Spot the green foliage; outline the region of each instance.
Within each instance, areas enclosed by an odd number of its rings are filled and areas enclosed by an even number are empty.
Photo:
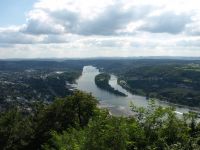
[[[31,135],[33,131],[30,127],[31,122],[30,122],[29,118],[25,117],[23,117],[21,113],[16,109],[14,109],[2,114],[1,112],[0,117],[0,149],[15,149],[13,150],[21,149],[28,144],[29,141],[31,137],[29,136]]]
[[[131,92],[135,94],[143,95],[152,98],[157,98],[161,100],[169,101],[169,102],[181,104],[189,106],[200,106],[199,96],[200,84],[200,80],[197,78],[200,74],[200,72],[195,69],[190,65],[189,64],[185,65],[185,64],[180,65],[176,64],[156,64],[158,65],[148,66],[141,66],[137,68],[135,67],[129,68],[124,72],[120,74],[120,78],[119,84]],[[123,81],[122,84],[120,81]],[[198,67],[199,69],[199,66],[197,63]],[[187,69],[184,68],[186,67]],[[125,82],[126,84],[123,83]]]
[[[52,104],[48,105],[44,105],[39,103],[35,105],[31,114],[27,114],[25,115],[21,112],[16,109],[11,110],[0,115],[0,149],[27,149],[32,150],[39,149],[43,143],[47,142],[51,135],[51,130],[57,131],[58,133],[68,129],[72,127],[74,128],[78,128],[86,126],[89,121],[91,117],[95,115],[96,106],[97,102],[95,98],[90,95],[92,94],[87,94],[79,91],[75,91],[74,95],[64,98],[55,100]]]
[[[126,128],[126,123],[125,118],[119,118],[108,115],[110,114],[106,111],[98,111],[99,114],[92,119],[89,123],[88,126],[83,129],[76,129],[72,128],[69,130],[65,131],[61,134],[56,133],[52,131],[52,137],[49,141],[48,143],[43,146],[43,149],[48,150],[46,149],[59,150],[86,150],[84,149],[91,150],[116,150],[120,149],[121,150],[125,150],[126,148],[127,143],[128,135]]]
[[[178,118],[174,112],[174,108],[169,108],[171,107],[164,108],[160,106],[156,106],[154,102],[155,101],[150,101],[150,103],[147,109],[141,108],[137,108],[134,106],[132,106],[134,112],[136,112],[137,120],[145,134],[146,144],[146,148],[155,149],[167,149],[170,147],[180,147],[183,149],[192,149],[193,147],[191,143],[192,143],[193,140],[193,145],[195,145],[194,142],[194,137],[190,135],[198,134],[197,133],[195,122],[195,116],[190,114],[185,114],[185,118]]]
[[[126,142],[128,138],[128,134],[126,129],[126,125],[125,118],[123,118],[111,116],[106,112],[102,111],[100,114],[93,119],[91,121],[86,129],[86,133],[85,138],[86,136],[84,147],[83,149],[94,150],[92,149],[101,150],[115,150],[119,149],[121,150],[125,150],[126,148],[127,143]]]
[[[39,149],[48,150],[154,150],[198,150],[200,146],[200,125],[197,121],[197,115],[193,113],[184,114],[184,117],[177,117],[174,111],[174,108],[166,107],[166,108],[155,105],[154,101],[149,101],[149,106],[146,108],[138,108],[132,105],[132,108],[134,115],[130,117],[117,117],[110,115],[107,110],[99,109],[96,107],[97,102],[95,98],[88,94],[79,91],[75,91],[74,95],[64,98],[55,100],[52,104],[46,105],[38,103],[34,106],[31,114],[24,114],[17,109],[13,109],[7,112],[0,114],[0,149],[5,150],[35,150]]]
[[[62,134],[57,133],[59,132],[52,131],[52,137],[46,145],[45,143],[42,147],[43,150],[80,150],[82,147],[84,138],[84,134],[83,130],[77,130],[73,128],[69,128],[66,132],[65,130]]]
[[[89,120],[94,114],[96,107],[96,102],[95,98],[90,95],[92,94],[86,94],[82,92],[78,91],[76,91],[73,95],[66,98],[60,99],[55,100],[53,104],[50,105],[38,112],[38,113],[34,119],[35,120],[34,124],[35,123],[34,127],[35,131],[34,139],[30,145],[30,147],[40,147],[42,143],[46,142],[50,137],[50,131],[53,130],[60,132],[71,127],[77,128],[79,127],[83,127],[87,124]]]

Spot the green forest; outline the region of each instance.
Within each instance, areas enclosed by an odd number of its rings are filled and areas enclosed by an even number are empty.
[[[50,60],[36,60],[6,61],[0,61],[0,72],[1,70],[0,79],[0,88],[2,92],[0,95],[0,101],[1,105],[7,105],[4,99],[16,99],[16,97],[26,98],[28,102],[32,99],[41,100],[48,100],[52,101],[55,97],[60,97],[67,96],[70,92],[69,87],[65,87],[65,81],[74,82],[81,74],[82,68],[85,66],[91,65],[96,67],[108,75],[113,74],[119,77],[119,84],[124,88],[128,90],[134,94],[146,96],[149,98],[156,98],[160,100],[192,107],[200,107],[200,78],[200,61],[198,60],[161,59],[130,59],[89,59],[67,60],[60,61]],[[106,84],[108,77],[105,82],[97,83],[99,87],[108,91],[114,91]],[[65,74],[55,74],[56,71],[61,71]],[[105,84],[102,86],[99,84]]]
[[[200,125],[196,119],[196,114],[193,113],[185,114],[181,118],[176,116],[173,108],[169,107],[165,108],[155,105],[153,100],[149,102],[149,106],[146,108],[136,108],[133,103],[131,107],[135,115],[128,117],[118,117],[110,115],[107,110],[98,108],[97,101],[91,94],[84,93],[80,91],[76,91],[73,95],[63,98],[59,98],[57,99],[49,105],[39,102],[35,103],[32,107],[34,111],[25,114],[17,108],[10,109],[5,112],[1,112],[0,117],[0,149],[5,150],[76,150],[198,150],[200,147]]]
[[[200,107],[200,91],[199,93],[200,87],[200,60],[177,60],[153,59],[155,60],[149,59],[120,59],[122,60],[117,60],[97,61],[96,64],[99,68],[104,68],[104,71],[108,73],[112,73],[119,77],[118,83],[124,88],[128,90],[134,94],[146,96],[148,98],[156,98],[160,100],[183,105],[194,107]]]

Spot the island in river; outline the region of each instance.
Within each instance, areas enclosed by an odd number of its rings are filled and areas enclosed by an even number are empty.
[[[97,86],[98,87],[104,90],[109,91],[109,92],[114,94],[118,96],[125,96],[123,97],[128,96],[122,92],[119,92],[121,91],[115,89],[112,87],[111,86],[109,83],[110,78],[111,78],[110,74],[105,73],[101,73],[95,76],[95,83]]]
[[[117,81],[118,77],[112,74],[110,74],[111,77],[109,81],[109,85],[115,89],[126,94],[127,95],[126,97],[118,96],[102,89],[98,87],[95,83],[95,78],[98,74],[102,73],[96,67],[92,66],[84,66],[83,69],[82,74],[78,80],[76,80],[77,85],[76,86],[77,89],[80,90],[90,93],[98,99],[100,104],[100,107],[108,108],[111,113],[115,115],[123,115],[128,116],[132,114],[132,112],[130,106],[131,103],[138,107],[147,107],[149,102],[146,98],[146,97],[133,94],[130,92],[126,90],[117,83]],[[187,113],[190,111],[196,111],[200,112],[200,110],[198,109],[186,106],[181,106],[170,103],[166,103],[165,101],[161,101],[157,99],[155,99],[156,104],[165,107],[171,106],[176,108],[176,113],[179,114]]]

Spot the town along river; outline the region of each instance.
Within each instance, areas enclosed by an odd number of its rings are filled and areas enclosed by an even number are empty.
[[[104,107],[109,109],[110,112],[115,115],[124,115],[126,116],[132,114],[130,108],[131,101],[135,106],[143,107],[147,107],[148,103],[148,101],[146,97],[135,95],[132,94],[124,89],[119,85],[117,83],[117,77],[113,75],[111,75],[111,80],[110,78],[109,84],[114,88],[123,93],[127,95],[127,97],[118,96],[111,93],[107,91],[101,89],[96,86],[94,78],[100,73],[98,68],[91,66],[84,66],[83,69],[82,74],[78,80],[75,82],[77,83],[76,88],[82,91],[84,91],[90,93],[99,100],[100,107]],[[156,100],[156,104],[166,107],[167,106],[174,106],[176,109],[176,113],[179,114],[187,113],[188,111],[192,110],[191,108],[184,106],[180,106],[168,103],[162,101]]]

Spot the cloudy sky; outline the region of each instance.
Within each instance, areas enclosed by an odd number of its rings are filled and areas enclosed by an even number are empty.
[[[200,56],[200,0],[141,0],[23,0],[17,1],[10,0],[0,1],[0,58],[49,58],[56,57],[60,58],[89,57],[116,57],[147,56]]]

